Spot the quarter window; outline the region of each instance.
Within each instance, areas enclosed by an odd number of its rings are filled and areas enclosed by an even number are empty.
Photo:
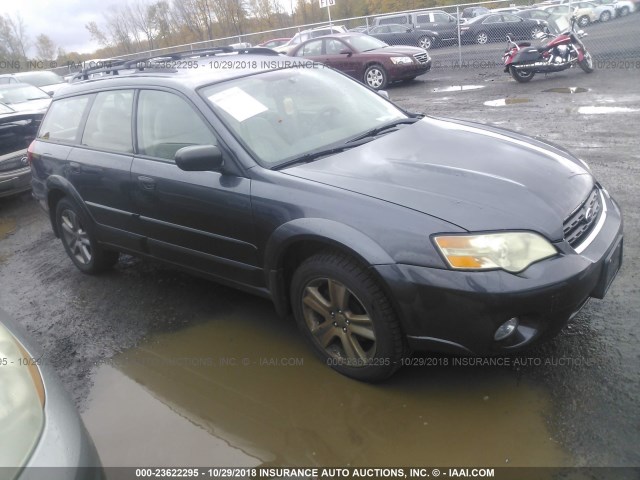
[[[44,140],[58,141],[68,143],[74,143],[77,139],[81,124],[82,118],[89,102],[89,95],[81,96],[62,99],[52,102],[40,128],[38,138]]]
[[[91,147],[107,150],[132,153],[133,149],[132,143],[131,122],[133,99],[133,90],[119,90],[98,93],[94,101],[86,123],[82,144]]]
[[[192,107],[183,99],[174,94],[162,91],[144,90],[139,94],[137,117],[137,137],[139,154],[164,159],[173,160],[176,152],[181,148],[193,145],[217,145],[217,140],[205,123]]]

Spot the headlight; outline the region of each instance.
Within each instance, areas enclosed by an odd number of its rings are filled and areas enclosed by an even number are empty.
[[[455,269],[478,270],[494,269],[499,268],[511,272],[520,272],[535,262],[556,255],[557,251],[551,243],[538,234],[526,232],[507,232],[503,233],[468,235],[450,235],[434,237],[435,243],[447,261],[450,267]]]
[[[12,466],[19,467],[25,465],[40,436],[44,422],[44,389],[38,368],[27,360],[29,356],[22,346],[1,323],[0,326],[0,438],[12,440],[5,441],[0,449],[0,466]]]
[[[411,64],[413,63],[413,59],[409,57],[403,56],[401,57],[391,57],[390,59],[393,63],[397,65],[400,64]]]

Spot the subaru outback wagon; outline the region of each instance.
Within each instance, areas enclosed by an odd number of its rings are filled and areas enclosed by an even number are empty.
[[[500,354],[520,349],[556,334],[590,297],[603,298],[622,262],[622,214],[613,199],[582,161],[561,148],[507,130],[409,113],[361,83],[327,67],[280,56],[267,49],[221,50],[187,54],[175,65],[165,60],[138,65],[122,64],[97,78],[76,82],[55,98],[29,151],[35,196],[50,216],[52,226],[74,264],[84,273],[96,273],[114,265],[120,252],[151,258],[270,299],[282,316],[292,313],[311,345],[336,371],[361,380],[378,381],[394,373],[411,350],[436,350],[458,354]]]

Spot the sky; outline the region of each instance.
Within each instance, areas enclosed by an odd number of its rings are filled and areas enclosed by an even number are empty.
[[[86,23],[93,21],[101,25],[103,14],[111,5],[118,4],[118,1],[98,0],[0,0],[0,14],[9,13],[14,19],[18,13],[24,21],[30,39],[33,44],[37,36],[43,33],[49,36],[56,45],[63,48],[68,52],[90,53],[101,47],[92,41],[90,35],[85,28]],[[290,9],[290,0],[280,0],[286,10]],[[32,46],[29,53],[35,56],[35,50]]]

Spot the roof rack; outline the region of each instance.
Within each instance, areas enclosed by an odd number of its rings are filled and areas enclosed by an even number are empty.
[[[91,75],[104,73],[106,75],[119,75],[119,71],[124,70],[132,70],[143,71],[148,68],[154,69],[154,71],[164,71],[175,72],[178,68],[170,68],[162,65],[161,60],[179,60],[187,58],[200,58],[232,53],[274,56],[280,55],[273,50],[265,47],[256,47],[236,48],[229,46],[223,46],[221,47],[207,48],[192,50],[188,50],[127,61],[119,59],[105,61],[109,66],[99,65],[83,69],[72,77],[70,82],[81,80],[88,80]],[[154,67],[154,63],[159,64]]]

